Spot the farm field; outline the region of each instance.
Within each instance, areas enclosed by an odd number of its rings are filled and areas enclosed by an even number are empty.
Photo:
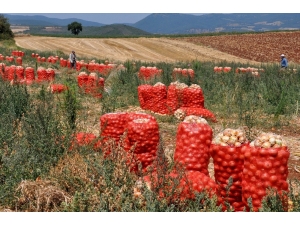
[[[264,63],[267,62],[279,62],[281,53],[284,53],[288,59],[290,63],[300,64],[300,32],[267,32],[269,33],[251,34],[229,35],[210,36],[194,37],[172,38],[172,40],[176,40],[185,41],[189,43],[192,43],[203,46],[208,46],[216,50],[230,54],[241,58]]]
[[[9,93],[7,100],[0,98],[2,104],[1,111],[4,116],[0,119],[4,132],[0,132],[0,139],[8,141],[1,144],[0,152],[3,157],[0,166],[0,193],[2,198],[0,202],[0,211],[129,211],[200,210],[194,203],[175,203],[169,208],[167,201],[151,203],[153,196],[159,193],[150,192],[140,199],[132,195],[137,176],[124,171],[124,163],[118,154],[114,156],[117,161],[107,160],[90,146],[77,146],[70,152],[73,131],[91,134],[98,140],[100,133],[100,117],[108,113],[141,112],[153,116],[159,124],[160,147],[167,162],[160,162],[169,167],[173,165],[176,146],[177,128],[181,122],[173,115],[165,115],[144,109],[138,95],[138,87],[142,85],[158,85],[162,83],[168,87],[172,82],[179,81],[186,85],[198,85],[202,88],[205,101],[205,107],[216,116],[217,121],[207,120],[214,136],[226,128],[243,128],[251,142],[262,132],[270,132],[281,135],[286,142],[290,152],[288,163],[288,181],[300,180],[300,144],[299,89],[300,73],[298,56],[292,47],[287,45],[272,51],[285,34],[287,39],[297,45],[299,32],[278,32],[274,37],[270,34],[219,36],[184,38],[129,38],[91,39],[40,37],[31,36],[15,38],[16,46],[5,48],[0,45],[0,53],[7,56],[17,47],[25,51],[22,67],[33,67],[36,71],[41,67],[55,69],[55,80],[38,82],[24,86],[0,80],[0,92]],[[88,94],[79,85],[78,75],[83,72],[103,79],[104,87],[99,97]],[[76,71],[64,66],[58,61],[40,62],[30,54],[36,52],[41,56],[67,59],[70,50],[75,50],[79,60],[83,59],[87,64]],[[107,61],[118,66],[107,74],[88,66],[99,62],[103,65]],[[291,63],[289,71],[278,70],[279,56],[283,50]],[[155,67],[160,73],[150,79],[141,76],[141,66]],[[193,69],[193,78],[173,74],[176,67]],[[70,90],[55,94],[49,92],[51,84],[65,84]],[[215,180],[214,164],[211,158],[208,165],[209,176]],[[202,207],[200,211],[219,211],[213,204]],[[239,68],[257,68],[258,73],[240,72]],[[215,66],[230,67],[230,71],[216,72]],[[3,59],[2,63],[9,66],[18,61],[9,62]],[[294,191],[299,192],[299,185],[293,182]],[[298,198],[293,200],[295,208],[299,207]],[[114,146],[118,151],[123,146]],[[272,210],[266,206],[263,210]],[[2,68],[2,73],[9,71]],[[10,195],[18,193],[18,197]],[[63,201],[63,206],[57,205]],[[17,188],[15,192],[12,187]]]
[[[166,38],[109,38],[111,39],[103,38],[96,39],[90,38],[67,38],[45,37],[29,36],[31,37],[15,37],[16,43],[19,47],[33,50],[34,51],[61,51],[67,54],[73,49],[76,53],[78,58],[83,57],[100,58],[115,61],[138,60],[146,62],[165,62],[188,61],[196,60],[205,61],[220,61],[225,60],[244,63],[261,64],[252,60],[247,60],[214,49],[178,40],[173,40]]]

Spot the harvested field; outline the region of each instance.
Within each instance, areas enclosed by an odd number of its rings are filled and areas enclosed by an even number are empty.
[[[197,60],[204,61],[220,61],[225,60],[244,63],[261,64],[258,62],[243,59],[208,47],[202,46],[192,43],[188,43],[181,40],[173,40],[166,38],[101,38],[97,39],[93,38],[66,38],[44,37],[39,37],[32,36],[28,37],[16,37],[15,39],[18,46],[28,49],[43,51],[53,51],[60,50],[67,54],[72,50],[76,52],[78,58],[83,57],[92,57],[117,61],[136,60],[151,62],[158,62],[162,61],[166,62],[187,61]]]

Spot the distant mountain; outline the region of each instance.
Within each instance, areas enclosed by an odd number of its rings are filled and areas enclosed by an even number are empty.
[[[129,27],[115,27],[122,24],[115,24],[108,25],[75,18],[65,19],[50,18],[43,16],[28,16],[4,14],[4,15],[12,26],[29,26],[31,30],[30,32],[45,32],[45,34],[66,32],[64,27],[73,22],[76,21],[82,24],[84,32],[86,35],[98,33],[109,35],[111,32],[120,35],[127,32],[131,34],[138,33],[138,35],[149,34],[195,34],[221,32],[239,32],[262,31],[289,30],[300,30],[300,13],[244,13],[222,14],[218,13],[194,15],[190,14],[170,13],[154,13],[141,20],[134,24],[124,23],[123,25]],[[44,27],[61,27],[53,29],[49,28],[46,32]],[[139,31],[132,29],[133,27],[139,29]],[[104,26],[103,30],[97,29]],[[126,29],[130,29],[130,31],[126,31]],[[40,26],[40,28],[35,27]]]
[[[259,31],[282,30],[296,30],[300,29],[300,13],[246,13],[224,14],[210,14],[196,15],[172,13],[160,13],[158,14],[152,14],[132,25],[133,26],[151,33],[160,34],[192,34],[214,32],[233,32]]]
[[[75,21],[81,23],[83,27],[84,26],[93,26],[97,27],[104,26],[104,24],[99,23],[75,18],[63,19],[51,18],[43,16],[37,15],[30,16],[18,15],[3,14],[9,21],[9,23],[13,26],[66,26],[71,23]]]

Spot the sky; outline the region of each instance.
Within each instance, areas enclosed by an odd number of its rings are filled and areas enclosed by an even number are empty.
[[[105,24],[120,23],[134,23],[144,18],[152,13],[187,13],[191,14],[216,13],[299,13],[298,7],[291,7],[297,5],[297,0],[290,0],[288,6],[284,5],[281,0],[272,0],[272,4],[269,4],[268,1],[256,0],[251,0],[251,4],[237,4],[237,0],[211,0],[207,1],[193,0],[152,0],[148,1],[136,0],[116,0],[110,1],[90,0],[86,2],[76,1],[72,1],[52,0],[47,2],[32,0],[14,0],[13,2],[14,6],[12,8],[12,1],[5,1],[1,2],[0,14],[5,13],[10,14],[33,15],[43,15],[52,18],[59,18],[63,19],[70,18],[76,18]]]

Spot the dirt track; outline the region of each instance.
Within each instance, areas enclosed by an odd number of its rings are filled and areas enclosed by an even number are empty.
[[[258,62],[252,61],[240,58],[211,48],[190,43],[178,40],[171,40],[167,38],[107,38],[103,39],[87,38],[65,38],[43,37],[30,36],[28,37],[16,37],[15,40],[18,46],[28,49],[44,51],[62,51],[67,54],[72,50],[76,52],[78,58],[83,57],[105,59],[112,61],[138,60],[146,62],[157,62],[162,61],[166,62],[187,61],[195,60],[204,61],[220,61],[224,60],[236,62],[256,64],[261,64]]]

